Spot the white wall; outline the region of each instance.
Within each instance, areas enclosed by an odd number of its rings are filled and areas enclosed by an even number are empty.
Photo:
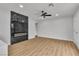
[[[8,56],[8,45],[2,41],[0,39],[0,56]]]
[[[78,48],[79,48],[79,8],[78,10],[75,14],[73,18],[73,25],[74,33],[73,31],[74,35],[74,41]]]
[[[30,19],[29,20],[29,24],[28,28],[29,26],[28,32],[29,30],[29,39],[31,39],[35,37],[36,33],[35,22],[34,20]]]
[[[67,40],[72,40],[73,38],[73,30],[72,21],[72,17],[62,17],[64,18],[51,19],[43,21],[38,23],[38,36],[52,38],[60,39]]]
[[[10,44],[10,12],[9,11],[4,9],[0,9],[0,40],[1,40],[7,43],[8,44]]]

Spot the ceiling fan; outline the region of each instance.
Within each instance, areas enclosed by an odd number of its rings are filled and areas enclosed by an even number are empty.
[[[41,14],[42,12],[41,17],[45,18],[47,16],[51,16],[53,15],[49,14],[46,12],[42,10],[41,12]]]

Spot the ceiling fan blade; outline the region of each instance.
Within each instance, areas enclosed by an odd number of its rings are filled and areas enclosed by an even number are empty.
[[[50,14],[46,15],[44,16],[53,16]]]
[[[47,12],[44,13],[43,12],[41,16],[43,16],[47,14]]]
[[[42,11],[40,12],[42,12],[41,17],[45,18],[47,16],[51,16],[53,15],[46,13],[48,12]]]

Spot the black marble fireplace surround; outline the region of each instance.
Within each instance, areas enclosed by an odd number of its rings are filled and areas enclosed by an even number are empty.
[[[17,13],[13,11],[11,11],[11,44],[17,43],[25,40],[28,40],[28,16],[25,16],[21,14]]]

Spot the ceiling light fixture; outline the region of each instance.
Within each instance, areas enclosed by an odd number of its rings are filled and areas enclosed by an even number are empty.
[[[54,5],[55,4],[51,3],[50,2],[49,7],[54,7]]]
[[[23,5],[19,5],[20,9],[21,8],[25,7]]]
[[[55,16],[59,16],[59,14],[57,12]]]

